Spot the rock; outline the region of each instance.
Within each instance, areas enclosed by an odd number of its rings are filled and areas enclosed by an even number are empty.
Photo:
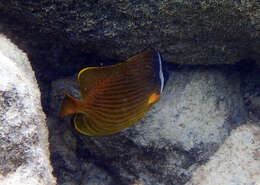
[[[59,137],[66,145],[59,145],[60,151],[57,151],[57,145],[53,144],[51,151],[52,155],[59,155],[66,159],[66,163],[74,163],[72,161],[80,160],[81,163],[93,163],[98,167],[104,169],[110,176],[113,180],[114,184],[119,184],[123,185],[134,184],[152,185],[155,184],[167,185],[176,184],[183,184],[188,181],[191,176],[193,171],[198,167],[200,163],[207,160],[223,142],[225,138],[229,135],[230,130],[236,125],[243,123],[246,117],[243,101],[240,90],[239,74],[231,68],[219,67],[208,67],[188,68],[184,67],[179,69],[175,69],[172,76],[168,82],[163,97],[139,123],[117,134],[103,137],[90,137],[82,135],[76,131],[73,126],[71,117],[56,119],[61,102],[64,96],[59,88],[64,88],[75,97],[79,97],[78,85],[75,76],[70,78],[58,80],[52,83],[51,111],[49,124],[51,128],[51,141],[57,141]],[[66,183],[63,170],[55,171],[57,178],[62,177],[60,184]],[[72,147],[74,154],[74,158],[65,157],[68,152],[60,152]],[[72,168],[77,171],[87,171],[77,165]],[[56,160],[52,160],[54,167],[58,165]],[[69,170],[69,165],[65,165]]]
[[[47,121],[50,128],[50,135],[51,135],[50,139],[51,157],[54,170],[54,174],[57,178],[57,183],[60,185],[76,185],[81,184],[88,185],[92,185],[96,184],[101,185],[107,185],[112,184],[113,180],[108,172],[103,169],[97,166],[93,161],[89,160],[82,160],[80,156],[79,156],[77,152],[78,148],[76,147],[80,147],[78,142],[70,127],[65,125],[70,121],[68,121],[62,125],[57,125],[57,121],[54,117],[50,116]]]
[[[247,124],[239,127],[231,132],[231,134],[224,143],[218,150],[210,159],[207,163],[199,168],[194,172],[191,180],[186,185],[214,185],[219,184],[223,185],[252,184],[260,184],[260,127],[256,125],[252,124]]]
[[[123,60],[129,57],[149,48],[155,48],[160,50],[166,60],[185,64],[209,64],[234,63],[250,56],[260,56],[259,51],[259,46],[260,4],[258,0],[244,1],[225,0],[219,1],[212,0],[192,1],[181,0],[169,1],[135,1],[123,0],[119,1],[115,0],[83,1],[85,0],[71,1],[53,1],[49,0],[30,2],[26,0],[0,1],[0,12],[2,12],[2,17],[8,17],[8,20],[14,20],[17,23],[13,25],[12,29],[19,33],[27,34],[28,30],[46,34],[48,39],[57,44],[63,44],[63,46],[110,57],[116,59]],[[25,28],[19,29],[19,24],[24,24]],[[8,22],[12,25],[12,21]],[[52,65],[56,65],[55,61]]]
[[[50,164],[49,155],[48,131],[46,127],[45,116],[41,107],[40,94],[35,77],[29,62],[27,56],[7,39],[2,35],[0,35],[0,74],[1,78],[0,93],[0,144],[0,184],[9,185],[51,185],[55,184],[55,179],[52,174],[52,168]]]
[[[207,69],[200,69],[175,71],[172,78],[168,83],[163,97],[159,103],[154,108],[141,122],[143,124],[137,124],[134,131],[130,136],[132,140],[139,145],[147,147],[151,146],[158,148],[166,148],[170,145],[180,146],[186,151],[196,148],[202,149],[203,147],[216,145],[217,146],[222,143],[224,138],[227,136],[231,126],[230,123],[240,124],[243,123],[245,116],[243,101],[240,90],[239,74],[228,70],[232,68],[230,68],[225,72],[220,69],[215,69],[211,68]],[[145,124],[145,130],[143,128]]]

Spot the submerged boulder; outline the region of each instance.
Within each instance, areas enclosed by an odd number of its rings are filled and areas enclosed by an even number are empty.
[[[260,184],[260,130],[259,123],[256,124],[248,123],[237,128],[232,131],[230,136],[228,137],[224,143],[205,165],[203,165],[197,169],[194,173],[192,178],[187,185],[214,185],[218,184],[225,185],[250,184]]]
[[[0,184],[7,185],[55,185],[55,179],[52,174],[52,168],[50,164],[49,156],[48,130],[46,129],[45,115],[42,110],[40,99],[40,92],[33,72],[27,57],[26,54],[21,51],[4,36],[0,34],[0,74],[1,78],[0,87],[0,165]]]

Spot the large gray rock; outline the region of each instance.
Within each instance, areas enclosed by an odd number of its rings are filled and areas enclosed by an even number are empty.
[[[247,124],[239,127],[232,131],[231,135],[227,139],[224,143],[205,165],[203,165],[194,172],[191,180],[186,185],[214,185],[218,184],[225,185],[233,185],[244,184],[248,185],[253,184],[257,185],[260,184],[260,127],[256,125],[252,124]]]
[[[168,82],[163,97],[139,123],[117,134],[104,137],[90,137],[82,135],[75,131],[71,122],[71,117],[56,119],[63,96],[60,88],[64,88],[74,96],[79,97],[78,85],[75,77],[56,81],[52,83],[52,87],[51,112],[49,124],[51,129],[51,139],[54,143],[51,148],[52,156],[58,156],[62,159],[63,163],[53,160],[56,176],[61,179],[60,184],[65,184],[67,179],[73,180],[68,172],[70,168],[70,164],[79,159],[81,164],[91,162],[105,170],[110,176],[115,184],[127,185],[137,183],[147,185],[162,184],[160,185],[183,184],[188,181],[194,170],[202,162],[208,159],[224,141],[233,126],[244,122],[245,117],[244,106],[240,90],[239,74],[231,68],[200,68],[195,69],[191,68],[183,68],[174,70],[173,75]],[[82,165],[77,165],[73,167],[73,172],[77,173],[79,179],[82,179],[84,173],[89,168],[83,168]],[[60,151],[57,150],[57,143],[59,137],[65,144],[58,146]],[[61,152],[69,150],[72,154],[67,158],[67,152]],[[63,168],[56,168],[60,165]]]
[[[48,34],[48,39],[71,48],[76,48],[83,51],[92,52],[112,58],[123,60],[130,56],[152,47],[160,50],[166,60],[180,63],[199,64],[206,64],[233,63],[250,56],[260,56],[260,47],[259,49],[260,37],[259,33],[260,25],[260,2],[257,0],[246,1],[224,0],[220,1],[212,0],[173,0],[157,1],[151,0],[147,1],[111,0],[87,1],[83,0],[71,1],[60,1],[44,0],[38,1],[14,0],[12,1],[0,1],[0,11],[3,17],[9,16],[10,23],[16,21],[17,23],[13,25],[13,29],[18,33],[28,34],[28,29]],[[22,23],[27,26],[20,29],[17,25]]]
[[[0,170],[0,184],[5,185],[51,185],[55,184],[55,179],[52,174],[52,168],[50,164],[49,155],[48,130],[46,129],[45,116],[42,110],[40,99],[40,94],[35,77],[29,62],[27,56],[7,39],[2,35],[0,35],[0,75],[1,79],[0,92]]]
[[[174,72],[172,79],[168,83],[162,99],[146,117],[142,120],[142,124],[137,124],[133,132],[134,135],[130,135],[131,139],[133,140],[139,145],[147,147],[152,146],[159,149],[166,148],[170,145],[180,146],[186,151],[196,148],[203,148],[203,147],[216,145],[217,146],[223,142],[223,138],[227,136],[230,129],[230,123],[234,122],[237,124],[243,123],[245,117],[245,113],[243,107],[243,102],[240,90],[239,74],[226,70],[226,72],[212,68],[205,69],[201,69],[189,70],[188,71],[182,70]]]

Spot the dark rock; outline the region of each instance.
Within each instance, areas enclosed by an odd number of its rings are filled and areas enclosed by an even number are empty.
[[[260,3],[258,0],[244,1],[222,0],[224,1],[207,0],[199,1],[195,0],[189,1],[184,0],[178,1],[142,1],[138,2],[134,1],[101,0],[97,1],[86,1],[82,0],[74,1],[58,1],[44,0],[38,1],[15,0],[0,2],[0,10],[3,16],[28,26],[17,30],[18,33],[26,34],[33,31],[43,33],[48,35],[48,39],[54,43],[86,52],[91,52],[119,60],[123,60],[144,50],[151,48],[159,49],[166,60],[184,64],[207,64],[234,63],[244,58],[251,56],[255,57],[259,56],[259,47]],[[54,61],[51,65],[55,65]]]

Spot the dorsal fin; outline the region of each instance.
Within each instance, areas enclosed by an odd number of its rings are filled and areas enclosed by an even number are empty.
[[[137,68],[144,67],[145,65],[149,65],[151,59],[154,52],[150,51],[147,51],[132,57],[127,60],[127,61],[119,63],[114,65],[101,67],[89,67],[85,68],[79,72],[78,77],[79,85],[82,97],[85,102],[86,100],[89,95],[94,93],[96,87],[98,86],[102,86],[113,81],[118,80],[128,73],[128,68],[132,66],[132,65]]]

